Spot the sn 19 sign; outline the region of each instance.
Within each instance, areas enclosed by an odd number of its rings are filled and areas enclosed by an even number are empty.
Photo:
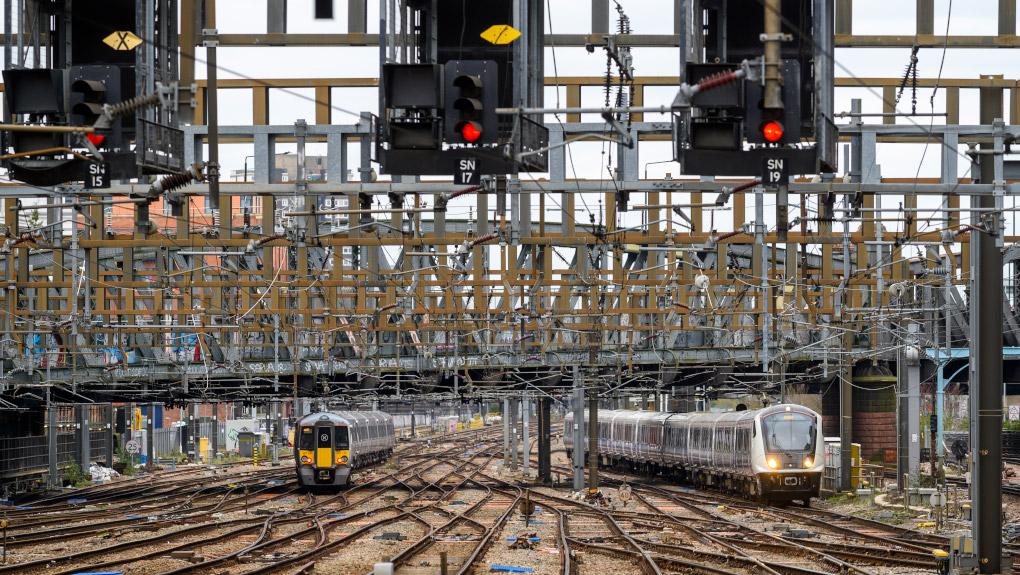
[[[776,185],[788,183],[789,179],[788,169],[785,158],[764,158],[762,161],[762,173],[761,180],[764,185]]]

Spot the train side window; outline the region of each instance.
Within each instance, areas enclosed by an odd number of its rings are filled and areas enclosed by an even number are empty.
[[[339,426],[335,428],[335,449],[341,450],[345,450],[349,449],[349,436],[347,427]]]

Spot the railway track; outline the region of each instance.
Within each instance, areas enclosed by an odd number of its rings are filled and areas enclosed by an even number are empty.
[[[719,569],[733,569],[737,563],[756,572],[801,573],[819,573],[818,566],[824,566],[835,572],[852,571],[866,574],[869,566],[931,570],[936,565],[931,551],[946,548],[947,539],[906,528],[843,514],[810,508],[761,507],[744,499],[719,493],[708,493],[670,486],[660,486],[640,476],[603,470],[600,475],[608,485],[628,484],[647,511],[634,514],[617,512],[618,516],[638,518],[638,527],[667,526],[688,536],[690,541],[702,541],[705,546],[694,550],[670,544],[657,538],[638,537],[641,544],[674,560],[699,561],[704,564],[700,567],[689,564],[688,568],[709,572]],[[781,533],[770,532],[777,524],[788,527]],[[559,467],[560,472],[569,473],[571,469]],[[629,555],[629,550],[620,549],[621,555]],[[812,538],[800,538],[808,531]]]
[[[728,495],[683,489],[612,471],[602,472],[607,491],[616,494],[624,482],[630,486],[631,500],[624,506],[594,506],[549,488],[524,489],[500,473],[493,462],[502,449],[497,431],[464,433],[445,440],[401,445],[393,462],[372,471],[365,470],[352,489],[334,494],[298,497],[287,493],[288,480],[250,507],[248,514],[235,505],[234,495],[207,487],[181,487],[196,504],[172,531],[131,532],[140,525],[119,526],[131,538],[113,539],[85,549],[70,549],[25,561],[27,547],[11,549],[16,564],[0,567],[0,573],[67,575],[84,571],[123,570],[148,574],[287,575],[302,573],[370,573],[373,563],[390,560],[399,575],[433,575],[445,558],[449,573],[467,574],[488,571],[491,564],[534,565],[538,574],[567,575],[590,572],[659,574],[668,573],[821,575],[848,572],[867,574],[928,572],[935,566],[930,551],[945,541],[908,529],[816,509],[761,507]],[[529,529],[540,531],[541,552],[511,550],[505,540],[527,535]],[[109,498],[111,514],[145,501],[125,485],[123,499]],[[42,506],[49,513],[83,513],[55,499]],[[54,528],[51,517],[34,518],[28,509],[18,519],[37,522],[44,532]],[[174,486],[169,477],[155,497],[173,499]],[[83,540],[77,533],[50,533],[47,537],[66,537],[68,542]],[[539,506],[540,515],[528,515],[529,503]],[[810,529],[815,536],[799,537],[795,531]],[[181,474],[175,478],[187,485],[193,479]],[[265,469],[259,476],[264,482],[272,471]],[[218,512],[208,505],[223,500]]]
[[[15,520],[8,532],[7,549],[67,541],[143,524],[168,521],[187,523],[198,521],[215,513],[225,514],[261,504],[293,494],[296,490],[295,482],[287,479],[292,475],[291,469],[276,469],[257,476],[249,473],[224,479],[195,491],[175,490],[157,503],[127,508],[97,509],[72,515],[65,518],[63,513],[23,522]],[[270,498],[261,498],[267,493]]]
[[[128,541],[116,541],[118,535],[107,530],[99,532],[110,536],[97,538],[101,542],[116,540],[112,543],[62,553],[51,544],[79,538],[82,530],[47,535],[44,541],[32,541],[36,546],[49,543],[44,557],[36,559],[29,556],[27,561],[20,561],[17,551],[8,558],[16,564],[0,567],[0,572],[25,572],[43,567],[47,573],[54,573],[53,568],[68,565],[67,573],[77,572],[84,568],[106,567],[146,560],[155,553],[164,554],[192,549],[233,538],[238,538],[264,527],[270,530],[279,519],[272,513],[263,516],[257,512],[259,507],[273,504],[285,494],[260,497],[260,493],[237,494],[237,485],[229,490],[236,495],[216,505],[197,510],[193,508],[185,519],[178,517],[166,529],[155,529],[156,533],[150,536],[144,535],[145,530],[154,528],[154,521],[135,523],[124,527],[120,535],[129,535]],[[259,481],[265,483],[269,478],[265,474],[279,472],[292,477],[293,469],[289,466],[273,470],[263,469]],[[326,504],[337,502],[342,506],[352,494],[348,493],[337,495],[320,502]],[[289,479],[277,487],[293,490],[295,485],[294,479]],[[105,560],[101,563],[93,563],[98,556]],[[365,498],[371,499],[371,493]]]
[[[479,434],[466,434],[455,450],[446,449],[423,452],[425,443],[406,445],[397,452],[403,464],[340,493],[324,497],[289,497],[290,505],[277,502],[263,514],[257,514],[255,507],[270,507],[274,500],[261,500],[246,517],[243,510],[219,506],[221,513],[210,508],[193,509],[187,525],[179,525],[173,530],[66,553],[48,553],[43,557],[2,567],[0,572],[69,575],[76,572],[124,568],[147,573],[287,573],[317,559],[328,562],[332,553],[349,551],[394,527],[415,521],[418,514],[433,512],[446,526],[446,532],[482,522],[491,506],[510,508],[511,500],[492,493],[465,512],[467,519],[456,519],[465,513],[452,513],[449,502],[467,489],[482,490],[469,474],[477,474],[491,459],[494,448],[484,461],[471,461],[479,453]],[[445,533],[421,520],[415,540],[432,533]],[[77,537],[71,533],[44,534],[51,547],[55,539]],[[490,535],[496,524],[486,526],[478,535]],[[449,468],[444,455],[459,463]],[[282,484],[284,489],[294,486],[290,479]],[[264,469],[260,480],[270,479]],[[289,467],[279,470],[290,474],[294,471]],[[451,478],[462,477],[453,484]],[[11,558],[18,561],[17,551]],[[410,547],[410,541],[400,548]]]

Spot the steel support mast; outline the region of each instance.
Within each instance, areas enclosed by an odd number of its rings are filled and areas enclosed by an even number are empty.
[[[1002,365],[1003,358],[1002,307],[1003,257],[999,243],[1002,239],[1001,212],[992,211],[1002,199],[992,195],[974,195],[970,202],[981,211],[973,213],[970,236],[972,268],[970,314],[971,338],[970,366],[972,473],[971,494],[973,505],[972,528],[980,573],[1002,573],[1001,506],[1002,502],[1001,487]],[[1003,117],[1002,88],[980,88],[980,124],[990,126]],[[980,179],[982,184],[993,183],[1000,175],[994,167],[1002,158],[995,156],[995,145],[982,144],[980,148]]]

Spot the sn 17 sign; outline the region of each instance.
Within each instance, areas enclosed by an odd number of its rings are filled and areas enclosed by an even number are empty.
[[[480,182],[480,172],[477,158],[462,158],[457,160],[457,168],[455,182],[458,185],[478,185]]]

